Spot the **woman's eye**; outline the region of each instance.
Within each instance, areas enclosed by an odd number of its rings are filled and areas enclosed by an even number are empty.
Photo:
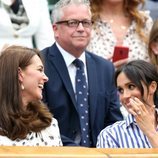
[[[123,89],[122,88],[118,88],[118,92],[121,94],[123,94]]]
[[[43,69],[40,69],[37,71],[42,72],[43,72]]]
[[[136,89],[135,88],[136,86],[132,84],[131,84],[128,86],[130,90]]]

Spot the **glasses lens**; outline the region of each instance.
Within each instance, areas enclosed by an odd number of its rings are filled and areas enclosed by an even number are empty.
[[[69,26],[70,27],[75,27],[75,28],[79,26],[79,25],[81,22],[83,27],[87,27],[88,28],[92,26],[92,22],[89,20],[85,20],[81,21],[77,20],[72,19],[74,20],[70,20],[60,21],[56,23],[59,24],[65,24]]]
[[[67,22],[69,27],[77,27],[79,23],[79,21],[75,20],[70,20]]]
[[[91,27],[92,23],[91,21],[85,20],[86,21],[82,21],[82,25],[85,27]]]

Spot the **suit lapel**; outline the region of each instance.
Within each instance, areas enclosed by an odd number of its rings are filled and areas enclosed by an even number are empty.
[[[50,52],[51,52],[51,56],[54,56],[52,57],[51,57],[50,62],[52,62],[56,68],[61,78],[61,80],[62,80],[67,91],[70,96],[72,101],[75,106],[76,110],[77,108],[76,101],[74,92],[70,78],[67,68],[67,67],[63,58],[63,57],[55,44],[54,43],[53,48]]]
[[[90,55],[86,53],[86,59],[88,79],[89,95],[89,104],[91,105],[89,111],[90,109],[90,117],[91,123],[91,127],[93,127],[93,125],[95,118],[96,106],[97,108],[96,102],[97,98],[96,100],[97,92],[97,86],[96,82],[97,78],[95,77],[97,77],[96,70],[96,66]]]

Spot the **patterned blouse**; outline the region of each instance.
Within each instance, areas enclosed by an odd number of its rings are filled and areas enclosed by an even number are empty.
[[[92,35],[90,43],[87,48],[87,50],[105,58],[106,58],[110,55],[112,55],[114,50],[114,46],[116,45],[116,39],[113,33],[109,23],[101,21],[99,18],[95,23],[93,28],[92,31]],[[128,29],[126,34],[123,40],[123,46],[125,46],[129,47],[129,61],[137,59],[141,59],[144,60],[149,61],[149,57],[147,51],[147,44],[144,43],[140,38],[136,32],[136,24],[133,20],[129,28]],[[145,14],[147,18],[146,23],[143,29],[144,34],[147,36],[148,36],[153,23],[153,22],[150,16],[149,15],[149,11],[148,13],[147,11],[143,13]]]
[[[0,145],[3,146],[62,146],[62,143],[58,126],[58,124],[57,120],[53,118],[52,122],[50,126],[43,130],[39,133],[32,132],[28,134],[26,138],[21,140],[22,139],[17,139],[13,141],[12,140],[5,136],[0,136]]]

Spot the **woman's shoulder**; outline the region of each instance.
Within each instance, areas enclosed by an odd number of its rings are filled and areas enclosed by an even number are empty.
[[[120,120],[122,121],[118,121],[114,123],[113,124],[106,127],[101,131],[101,135],[108,134],[109,133],[113,133],[114,131],[114,133],[119,131],[120,128],[121,130],[123,126],[126,126],[126,120]]]
[[[52,120],[51,125],[56,126],[58,126],[58,123],[57,118],[56,120],[53,116]]]
[[[146,10],[142,11],[140,10],[139,12],[142,18],[143,16],[144,18],[143,17],[144,23],[145,29],[148,31],[146,32],[150,31],[153,24],[153,20],[151,16],[150,15],[150,11]]]
[[[142,17],[145,17],[143,18],[147,21],[151,21],[152,22],[153,21],[151,15],[150,16],[150,11],[148,10],[140,10],[139,13]]]

